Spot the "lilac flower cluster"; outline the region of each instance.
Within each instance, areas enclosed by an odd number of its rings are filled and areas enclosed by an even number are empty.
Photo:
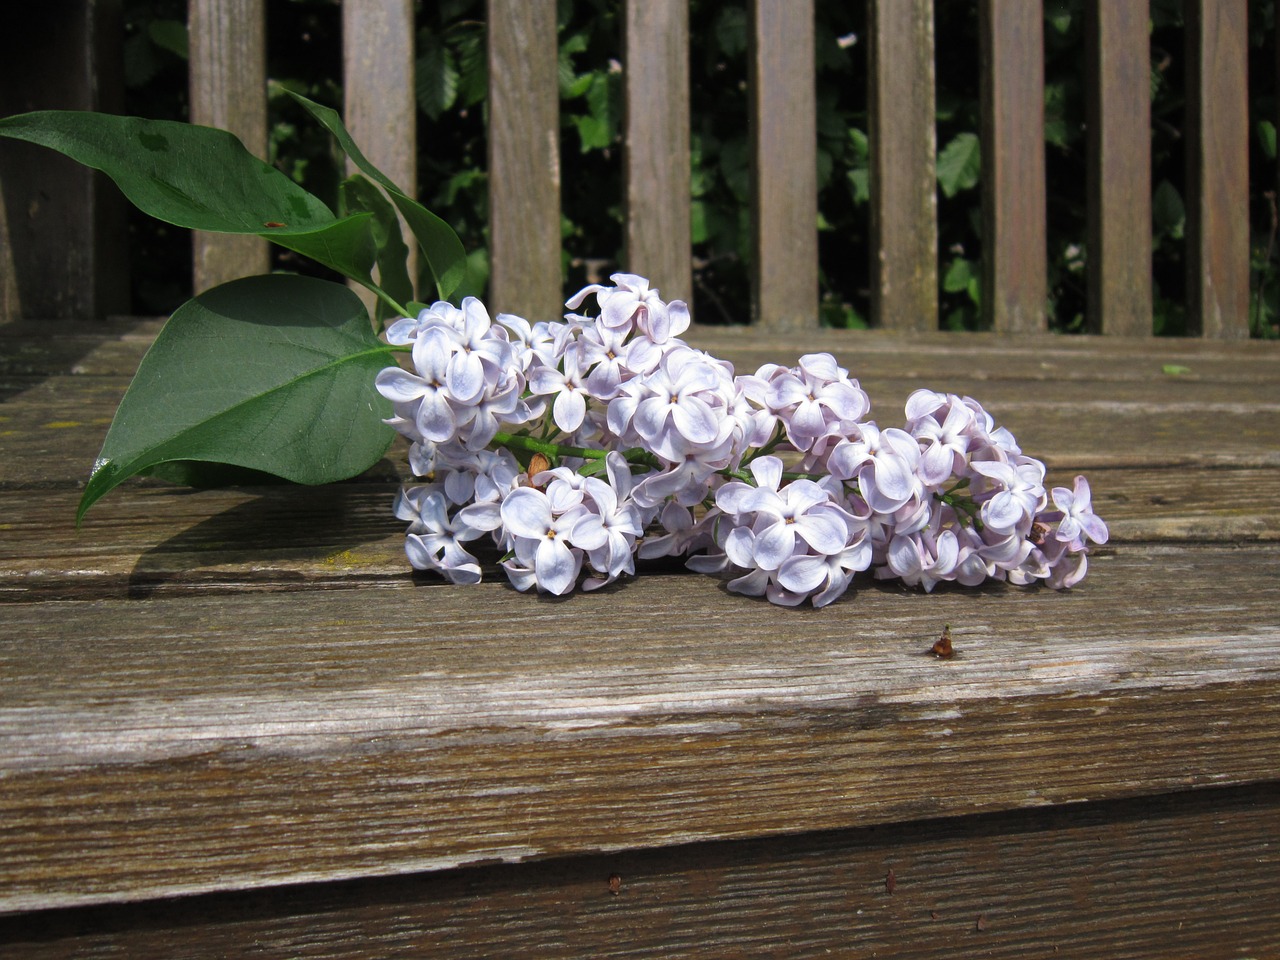
[[[972,586],[989,578],[1070,588],[1086,574],[1087,543],[1106,543],[1108,528],[1092,511],[1088,482],[1077,476],[1073,489],[1044,487],[1045,464],[1022,453],[1014,438],[971,398],[918,389],[907,401],[905,427],[880,429],[867,417],[871,404],[856,380],[828,354],[805,355],[794,368],[769,363],[748,376],[679,339],[691,320],[684,302],[664,302],[642,277],[616,273],[612,286],[589,285],[566,303],[574,312],[593,296],[599,311],[593,318],[570,311],[562,321],[533,323],[504,313],[492,321],[482,303],[469,297],[460,308],[442,302],[389,326],[386,336],[412,356],[412,369],[385,368],[376,387],[394,406],[393,426],[410,440],[410,467],[424,482],[401,490],[395,514],[410,523],[405,550],[414,568],[436,571],[455,583],[479,582],[481,569],[468,544],[491,538],[513,586],[558,594],[595,589],[635,572],[635,559],[685,555],[690,568],[728,577],[728,589],[786,605],[826,605],[840,596],[860,570],[929,589],[946,580]]]

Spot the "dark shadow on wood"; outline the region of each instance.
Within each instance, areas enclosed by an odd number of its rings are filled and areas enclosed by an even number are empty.
[[[351,483],[308,487],[282,482],[279,486],[250,488],[259,494],[252,500],[214,515],[154,546],[140,556],[128,580],[128,596],[135,599],[153,596],[169,587],[188,587],[203,580],[235,592],[260,580],[275,590],[312,583],[300,573],[281,570],[271,564],[272,558],[323,558],[355,549],[404,525],[390,512],[394,492],[390,487],[384,504],[371,504],[367,497],[350,497]],[[396,482],[395,465],[385,458],[359,479],[370,483]],[[387,579],[382,572],[366,577],[344,575],[342,584],[353,586]],[[231,581],[226,574],[229,564],[239,571]],[[187,493],[198,497],[198,489]]]
[[[1262,833],[1280,814],[1280,784],[1264,783],[1071,806],[1004,812],[737,842],[712,842],[523,863],[483,865],[432,873],[288,886],[0,917],[0,942],[25,955],[52,956],[63,950],[172,946],[188,956],[232,955],[240,950],[319,950],[324,955],[457,955],[501,943],[513,948],[526,931],[531,943],[561,947],[541,955],[619,955],[641,955],[645,944],[678,946],[699,931],[705,939],[687,945],[696,955],[718,955],[716,949],[791,946],[786,955],[816,955],[843,936],[885,945],[893,956],[970,955],[976,933],[993,956],[1018,956],[1017,950],[1039,944],[1121,944],[1142,954],[1177,944],[1200,956],[1227,956],[1249,944],[1259,956],[1279,942],[1246,927],[1241,917],[1271,915],[1269,892],[1280,879],[1280,852],[1256,846],[1257,857],[1232,860],[1229,846],[1254,823]],[[1143,914],[1126,912],[1139,886],[1168,891]],[[1223,851],[1217,862],[1202,850],[1220,827]],[[1183,849],[1202,858],[1175,866]]]

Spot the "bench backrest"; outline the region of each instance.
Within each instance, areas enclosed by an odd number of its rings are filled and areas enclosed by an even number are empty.
[[[562,313],[556,0],[488,0],[491,307],[543,318]],[[933,0],[869,0],[872,324],[911,330],[936,329],[938,317]],[[755,0],[749,7],[754,322],[778,329],[814,327],[818,317],[816,131],[813,0]],[[1152,333],[1149,12],[1145,0],[1088,0],[1088,327],[1095,332],[1139,336]],[[981,28],[981,134],[985,320],[995,330],[1016,332],[1046,329],[1046,208],[1042,7],[1037,1],[978,0]],[[1247,337],[1249,308],[1247,0],[1187,0],[1187,248],[1189,329],[1213,337]],[[624,0],[625,135],[626,270],[650,276],[668,298],[691,296],[688,0]],[[348,0],[343,6],[346,120],[365,152],[405,188],[414,187],[413,0]],[[258,154],[266,153],[264,0],[189,0],[192,120],[232,129]],[[197,288],[266,268],[263,242],[250,238],[197,237],[194,255]],[[87,14],[110,21],[111,0],[99,0]],[[14,253],[13,227],[0,240]]]

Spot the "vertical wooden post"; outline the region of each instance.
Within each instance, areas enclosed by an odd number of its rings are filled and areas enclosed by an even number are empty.
[[[350,133],[367,158],[409,197],[416,197],[416,107],[414,91],[414,31],[413,0],[361,0],[342,4],[344,119]],[[416,243],[410,236],[409,276],[416,279],[418,258]],[[352,287],[372,310],[375,296],[363,287]],[[414,281],[419,297],[435,300],[434,289],[424,289]],[[347,174],[356,172],[349,160]]]
[[[1152,335],[1151,198],[1149,4],[1140,0],[1089,0],[1087,25],[1088,197],[1087,203],[1088,323],[1091,332],[1135,336]]]
[[[692,293],[691,244],[691,191],[688,0],[626,0],[624,29],[626,101],[626,271],[646,276],[666,299],[690,300]]]
[[[561,258],[558,71],[556,0],[488,0],[489,117],[489,187],[491,250],[491,311],[512,312],[533,321],[557,319],[564,314]]]
[[[1187,42],[1187,147],[1188,332],[1221,339],[1247,338],[1249,329],[1248,103],[1247,98],[1248,16],[1246,0],[1189,0],[1184,4]]]
[[[265,0],[189,0],[191,122],[221,128],[235,134],[252,154],[265,159],[267,152],[265,49]],[[237,278],[264,273],[270,268],[267,241],[253,236],[216,234],[197,231],[193,235],[193,284],[195,293]]]
[[[90,318],[129,311],[129,284],[124,201],[116,187],[105,176],[42,147],[6,139],[0,142],[0,322],[18,318]],[[119,112],[123,94],[121,0],[45,0],[8,6],[0,36],[0,117],[47,108]]]
[[[936,177],[933,0],[872,0],[870,7],[870,167],[872,258],[872,315],[874,325],[905,331],[938,329]]]
[[[754,0],[752,7],[750,104],[754,262],[753,321],[774,330],[816,328],[818,315],[816,112],[813,0]]]
[[[1000,332],[1032,332],[1046,329],[1047,280],[1046,199],[1044,147],[1043,19],[1042,4],[1036,0],[980,0],[982,137],[981,142],[984,265],[982,295],[984,317],[990,326]]]

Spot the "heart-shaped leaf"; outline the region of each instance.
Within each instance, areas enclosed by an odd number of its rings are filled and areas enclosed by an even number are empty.
[[[376,373],[393,362],[391,349],[375,337],[362,302],[346,286],[294,275],[270,275],[233,281],[203,293],[177,309],[154,342],[117,411],[78,508],[77,522],[91,505],[125,479],[162,464],[186,461],[210,462],[261,471],[298,483],[317,484],[345,479],[366,470],[384,454],[394,434],[382,421],[392,410],[374,387]]]

